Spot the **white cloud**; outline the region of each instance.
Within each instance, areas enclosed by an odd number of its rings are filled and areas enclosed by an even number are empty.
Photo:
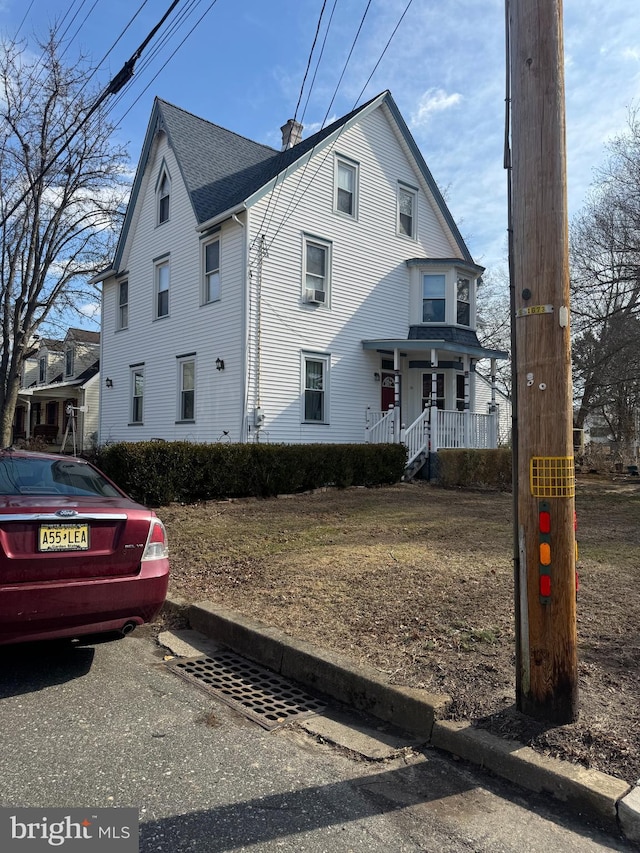
[[[462,102],[463,98],[460,93],[447,94],[443,89],[437,88],[429,88],[420,98],[416,110],[411,114],[410,121],[410,126],[413,128],[422,126],[427,124],[434,113],[446,111],[456,106]]]

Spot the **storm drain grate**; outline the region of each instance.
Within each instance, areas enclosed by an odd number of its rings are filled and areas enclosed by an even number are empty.
[[[221,651],[212,656],[192,658],[179,658],[165,662],[171,670],[189,682],[198,686],[217,697],[266,729],[274,729],[292,721],[321,712],[326,706],[323,702],[300,689],[281,676],[242,658],[232,652]]]

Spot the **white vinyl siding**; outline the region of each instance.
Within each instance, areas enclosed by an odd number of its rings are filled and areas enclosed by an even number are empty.
[[[224,287],[224,298],[206,308],[202,307],[203,239],[196,230],[197,223],[174,156],[164,137],[160,134],[149,172],[145,177],[120,266],[129,281],[129,332],[122,334],[116,333],[119,294],[115,277],[104,282],[102,299],[103,331],[101,374],[112,378],[114,385],[102,398],[109,402],[100,409],[100,442],[148,440],[157,437],[198,442],[214,441],[227,430],[232,441],[240,441],[245,390],[243,370],[244,357],[243,308],[245,295],[246,265],[245,230],[233,220],[224,224],[216,236],[220,242],[220,277]],[[193,422],[177,420],[179,387],[176,356],[187,351],[197,352],[196,418]],[[170,314],[159,322],[155,320],[155,298],[152,259],[161,260],[170,256]],[[144,423],[130,427],[130,392],[129,365],[144,361]],[[165,161],[171,174],[171,224],[157,228],[156,180],[160,164]],[[214,368],[217,356],[225,361],[225,370],[219,372]],[[299,257],[299,231],[296,249]]]

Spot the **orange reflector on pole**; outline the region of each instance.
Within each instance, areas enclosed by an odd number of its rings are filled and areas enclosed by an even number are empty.
[[[551,555],[550,544],[545,542],[541,542],[539,548],[540,564],[544,566],[549,566],[551,563]]]

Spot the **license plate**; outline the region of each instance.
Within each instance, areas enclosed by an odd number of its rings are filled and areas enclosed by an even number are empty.
[[[89,547],[89,530],[87,524],[61,524],[59,525],[41,525],[39,529],[39,551],[60,551],[87,550]]]

